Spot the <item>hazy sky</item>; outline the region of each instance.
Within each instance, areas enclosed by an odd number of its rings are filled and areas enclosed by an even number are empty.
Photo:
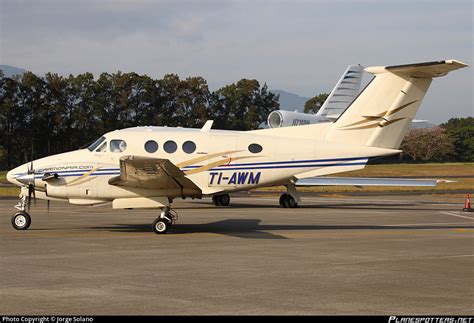
[[[254,78],[274,89],[280,89],[308,97],[331,89],[348,64],[376,65],[391,65],[454,58],[473,65],[473,1],[370,1],[223,1],[148,1],[142,0],[98,1],[42,1],[0,0],[1,37],[0,50],[0,63],[28,69],[36,73],[55,72],[62,74],[92,72],[97,76],[100,72],[132,71],[158,78],[167,73],[177,73],[180,77],[201,76],[207,79],[211,89],[235,82],[242,78]],[[469,67],[434,81],[417,116],[436,122],[444,121],[453,116],[473,116],[473,68]]]

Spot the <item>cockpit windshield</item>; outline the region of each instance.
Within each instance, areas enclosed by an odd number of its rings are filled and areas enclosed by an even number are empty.
[[[88,150],[92,152],[93,151],[103,142],[105,141],[105,137],[100,137],[100,138],[93,142],[88,148]]]

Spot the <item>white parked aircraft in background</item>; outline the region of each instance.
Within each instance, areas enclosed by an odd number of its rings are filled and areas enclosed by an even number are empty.
[[[399,146],[433,78],[468,65],[454,60],[447,60],[407,65],[370,67],[365,70],[375,76],[365,89],[336,121],[299,126],[248,131],[211,130],[212,121],[208,121],[202,129],[162,127],[138,127],[109,132],[85,149],[45,157],[20,166],[8,172],[7,179],[22,188],[18,207],[20,211],[13,215],[12,224],[16,229],[23,230],[30,226],[31,219],[27,211],[33,194],[40,199],[68,201],[73,204],[89,205],[111,201],[113,208],[147,208],[162,209],[160,214],[153,224],[153,230],[157,233],[165,233],[175,220],[174,213],[169,210],[174,198],[212,196],[215,205],[229,205],[229,192],[248,190],[265,186],[286,185],[288,191],[280,197],[280,206],[285,207],[296,207],[300,200],[295,186],[307,185],[435,185],[436,181],[384,179],[325,178],[320,176],[364,168],[369,158],[397,154]]]
[[[267,118],[267,127],[271,128],[275,128],[311,124],[323,122],[331,122],[338,118],[350,105],[357,96],[359,92],[364,70],[361,65],[349,65],[321,107],[316,114],[284,110],[277,110],[270,113]],[[413,119],[410,128],[430,128],[434,126],[427,120],[421,120]]]
[[[321,107],[316,114],[306,113],[302,113],[297,111],[277,110],[270,113],[267,118],[267,123],[268,127],[273,128],[310,124],[314,124],[320,122],[334,121],[353,101],[357,96],[359,92],[363,74],[363,67],[360,65],[349,65]]]

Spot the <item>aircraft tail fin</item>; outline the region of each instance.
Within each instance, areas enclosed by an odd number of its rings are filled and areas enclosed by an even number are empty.
[[[404,65],[367,67],[366,71],[374,75],[373,79],[354,101],[332,125],[326,136],[326,141],[331,141],[393,149],[398,149],[402,140],[424,97],[434,77],[444,76],[451,71],[468,66],[464,63],[454,60],[438,61]]]
[[[362,65],[349,65],[323,104],[316,115],[321,117],[330,118],[333,116],[336,118],[349,106],[356,97],[360,89],[360,87],[364,69]]]

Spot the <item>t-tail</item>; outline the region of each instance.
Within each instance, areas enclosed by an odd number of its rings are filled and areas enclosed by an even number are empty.
[[[368,67],[366,71],[374,75],[373,79],[348,108],[332,125],[326,136],[326,141],[393,149],[398,149],[404,136],[408,129],[434,77],[444,76],[451,71],[468,66],[464,63],[454,60],[438,61],[404,65]]]

